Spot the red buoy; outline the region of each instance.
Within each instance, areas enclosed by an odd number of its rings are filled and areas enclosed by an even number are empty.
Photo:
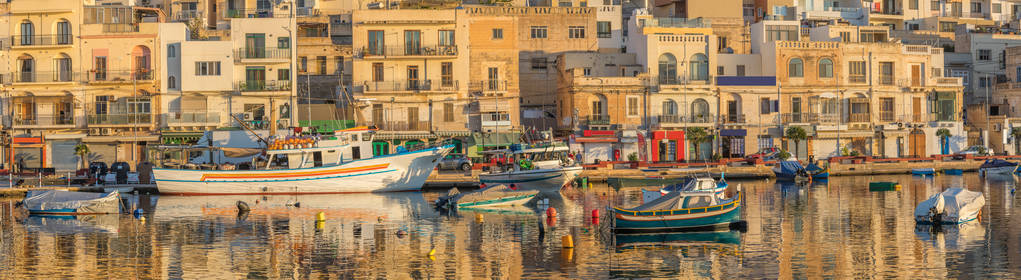
[[[593,209],[591,213],[592,218],[598,218],[599,216],[599,210],[597,209]]]
[[[557,216],[557,212],[554,207],[549,207],[548,209],[547,207],[546,213],[547,217],[555,217]]]

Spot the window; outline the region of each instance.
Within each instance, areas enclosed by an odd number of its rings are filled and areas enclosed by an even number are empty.
[[[974,13],[982,13],[982,3],[980,2],[971,2],[971,12]]]
[[[668,100],[663,102],[662,105],[662,115],[667,116],[676,116],[678,115],[677,106],[676,102],[668,99]]]
[[[57,25],[57,44],[64,45],[71,44],[73,39],[72,39],[70,23],[66,20],[61,20]]]
[[[799,58],[792,58],[788,63],[788,77],[803,77],[803,61]]]
[[[920,0],[910,0],[909,3],[909,9],[916,10],[918,9],[919,1]]]
[[[168,45],[167,52],[168,58],[175,58],[176,56],[176,46],[172,45]]]
[[[26,21],[21,23],[20,28],[21,26],[21,34],[20,41],[21,45],[34,45],[34,26],[30,21]]]
[[[298,68],[299,66],[299,72],[306,72],[308,71],[307,64],[307,57],[302,56],[300,57],[299,58],[299,63]]]
[[[934,11],[939,11],[940,9],[940,1],[938,0],[933,0],[935,1],[931,1],[930,6],[931,10]]]
[[[630,116],[638,116],[639,114],[639,98],[637,97],[628,97],[627,100],[627,115]]]
[[[290,46],[290,42],[289,37],[279,37],[278,40],[278,48],[281,49],[288,49]]]
[[[455,44],[455,32],[452,30],[440,30],[438,31],[439,39],[439,46],[454,46]]]
[[[195,76],[217,76],[221,75],[221,71],[220,67],[221,65],[219,61],[200,61],[195,63]]]
[[[772,113],[771,110],[771,106],[772,102],[767,98],[760,98],[760,114],[768,114]]]
[[[344,58],[341,56],[335,56],[335,60],[336,66],[335,73],[340,74],[342,74],[344,69]]]
[[[866,70],[865,61],[850,61],[848,64],[849,82],[854,83],[866,83]]]
[[[453,76],[453,66],[452,62],[442,62],[441,65],[441,80],[442,86],[446,87],[450,87],[454,85]]]
[[[1021,82],[1021,66],[1018,66],[1016,69],[1016,77],[1014,81],[1015,82]],[[1020,138],[1019,140],[1021,140]]]
[[[585,38],[585,30],[584,26],[571,26],[568,28],[569,34],[569,38],[574,39],[578,39]]]
[[[319,56],[317,57],[317,61],[318,71],[319,75],[325,75],[327,72],[327,63],[326,56]]]
[[[833,61],[827,58],[825,58],[820,60],[819,65],[818,73],[820,78],[832,78],[833,76]]]
[[[601,21],[597,22],[597,37],[600,38],[610,38],[611,36],[611,22],[607,21]]]
[[[34,63],[34,59],[30,57],[29,58],[19,59],[20,71],[20,81],[25,82],[31,82],[35,81],[34,68],[35,70]]]
[[[376,82],[380,82],[384,80],[383,65],[383,63],[373,63],[372,66],[372,81]]]
[[[571,7],[572,3],[570,2],[559,2],[559,7]]]
[[[420,31],[416,30],[406,30],[404,33],[405,43],[405,50],[404,55],[419,55],[422,53],[421,42],[421,35]]]
[[[109,113],[109,101],[113,98],[110,96],[96,96],[95,99],[95,109],[94,113],[98,115],[104,115]]]
[[[851,39],[850,32],[839,32],[839,35],[842,42],[851,42]]]
[[[718,76],[722,76],[725,75],[725,71],[724,66],[718,66],[717,69],[717,74]]]
[[[488,85],[487,89],[491,91],[501,90],[500,86],[501,86],[499,78],[499,72],[498,68],[494,67],[489,67],[487,70]]]
[[[953,32],[955,31],[956,23],[954,22],[939,22],[939,31],[942,32]]]
[[[171,89],[177,89],[177,87],[176,78],[172,75],[168,77],[168,88]]]
[[[799,41],[798,26],[794,25],[767,25],[766,28],[767,41],[771,42],[774,41]]]
[[[993,13],[1001,13],[1001,4],[997,3],[995,3],[991,5],[992,14]]]
[[[531,26],[530,31],[530,38],[535,39],[543,39],[547,38],[547,26]]]
[[[444,103],[443,108],[443,118],[445,122],[453,122],[454,120],[454,104],[452,103]]]
[[[880,70],[880,84],[887,85],[894,85],[894,66],[893,62],[879,62]]]
[[[98,56],[94,58],[94,62],[95,80],[102,81],[106,80],[107,68],[107,56]]]
[[[707,81],[709,78],[709,65],[707,56],[699,53],[692,56],[690,60],[690,64],[689,75],[691,80],[702,81]]]
[[[407,82],[409,90],[416,90],[421,89],[420,85],[419,70],[418,65],[407,66]]]
[[[991,60],[991,50],[985,49],[982,49],[978,50],[978,60],[984,61],[988,61]]]
[[[745,76],[746,74],[745,69],[745,65],[737,65],[736,68],[736,75],[739,76]]]
[[[496,28],[492,29],[492,39],[503,39],[503,29],[501,28]]]
[[[278,75],[277,80],[282,81],[286,81],[290,80],[290,74],[289,69],[278,69],[277,72]]]
[[[373,55],[384,55],[385,41],[384,32],[380,30],[369,30],[368,33],[368,39],[367,50],[368,54]],[[302,70],[306,70],[303,67]]]
[[[530,62],[532,70],[538,70],[542,69],[543,70],[547,69],[547,61],[546,57],[534,57],[536,58],[531,58]]]
[[[986,88],[990,86],[991,84],[991,79],[988,77],[984,76],[980,76],[979,79],[979,87],[982,88]]]
[[[665,53],[659,56],[658,63],[658,73],[659,77],[658,80],[660,84],[677,84],[677,77],[676,60],[673,54]]]
[[[719,37],[718,40],[718,51],[722,51],[721,52],[728,47],[728,41],[727,37]]]
[[[135,114],[147,114],[151,112],[150,99],[148,98],[127,98],[128,113]]]

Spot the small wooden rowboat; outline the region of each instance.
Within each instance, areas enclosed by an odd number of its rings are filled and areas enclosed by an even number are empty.
[[[677,191],[668,193],[659,198],[636,207],[628,209],[613,207],[614,219],[614,231],[619,233],[624,232],[658,232],[681,231],[713,230],[729,228],[730,224],[740,220],[740,214],[742,193],[739,185],[737,196],[725,199],[720,199],[715,192],[685,192]]]

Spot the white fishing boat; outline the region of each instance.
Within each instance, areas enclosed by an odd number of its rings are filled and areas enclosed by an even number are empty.
[[[490,171],[479,175],[480,183],[489,185],[494,184],[513,184],[523,189],[530,189],[555,192],[560,190],[562,186],[571,183],[584,169],[565,155],[570,148],[563,146],[551,145],[544,147],[525,148],[517,149],[492,151],[485,154],[503,154],[514,161],[502,166],[491,167]]]
[[[363,127],[339,131],[333,136],[309,139],[281,139],[272,142],[266,141],[267,149],[246,149],[231,153],[262,154],[265,161],[252,162],[253,170],[200,170],[155,168],[153,172],[159,192],[163,194],[198,195],[229,194],[312,194],[413,191],[419,190],[441,159],[452,149],[453,145],[440,145],[381,156],[372,156],[372,144],[373,130]]]

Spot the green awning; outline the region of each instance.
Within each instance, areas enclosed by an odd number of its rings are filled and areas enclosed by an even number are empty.
[[[195,143],[204,136],[204,132],[163,132],[160,136],[161,141],[160,142],[164,144],[180,144]]]

